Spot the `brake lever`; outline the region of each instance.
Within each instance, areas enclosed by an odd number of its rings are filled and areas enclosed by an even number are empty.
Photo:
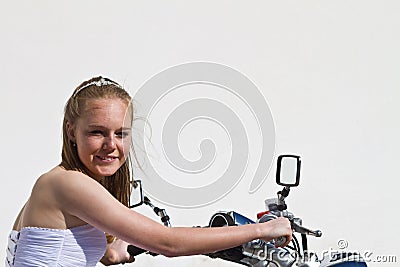
[[[322,232],[320,230],[316,230],[314,231],[306,228],[300,225],[294,221],[293,220],[291,221],[292,229],[296,232],[302,234],[309,235],[317,237],[321,237],[322,236]]]

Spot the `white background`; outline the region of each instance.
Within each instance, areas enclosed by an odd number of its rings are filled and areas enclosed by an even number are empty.
[[[337,249],[337,241],[342,238],[348,241],[350,249],[373,252],[372,258],[378,255],[396,255],[399,262],[398,192],[400,133],[399,121],[400,17],[400,5],[398,1],[336,1],[167,1],[150,2],[139,1],[0,1],[0,89],[1,150],[0,157],[2,178],[0,237],[5,248],[7,235],[19,210],[26,200],[36,177],[60,162],[61,138],[61,125],[64,103],[78,84],[93,76],[102,74],[126,85],[132,93],[153,75],[171,66],[191,61],[210,61],[230,66],[243,73],[257,85],[267,100],[273,113],[276,130],[276,155],[289,152],[302,155],[303,161],[301,186],[292,191],[288,203],[291,210],[303,218],[305,225],[323,230],[323,238],[310,240],[310,248],[319,251],[330,248]],[[273,182],[274,166],[268,179],[256,193],[248,194],[247,189],[251,179],[251,171],[247,173],[240,184],[225,198],[209,206],[195,209],[180,209],[167,207],[174,225],[206,225],[211,215],[219,209],[235,210],[252,218],[263,208],[263,199],[274,196],[279,187]],[[233,266],[229,263],[200,256],[170,259],[143,255],[138,257],[134,266]],[[368,266],[396,266],[396,264],[374,264]],[[0,249],[0,258],[4,258],[5,250]]]

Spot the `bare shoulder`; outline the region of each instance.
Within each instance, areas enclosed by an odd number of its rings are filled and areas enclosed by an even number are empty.
[[[82,222],[91,223],[93,218],[87,218],[83,215],[87,212],[89,207],[95,207],[105,200],[109,202],[113,198],[109,192],[98,182],[92,178],[80,172],[64,170],[60,167],[56,167],[38,178],[33,188],[27,207],[24,218],[26,219],[24,224],[32,226],[42,226],[50,228],[57,228],[62,229],[82,225]]]
[[[63,229],[68,227],[82,224],[81,220],[77,219],[68,211],[74,204],[73,198],[79,199],[79,196],[84,196],[84,192],[90,188],[97,187],[102,188],[101,185],[89,177],[79,172],[73,171],[67,171],[59,167],[56,167],[51,170],[41,175],[36,181],[34,185],[30,196],[25,206],[18,216],[14,226],[15,229],[19,229],[24,226],[33,226]]]
[[[100,183],[96,181],[92,178],[83,173],[76,171],[66,170],[58,166],[48,172],[42,175],[37,181],[35,187],[39,188],[44,187],[54,192],[57,197],[68,196],[75,194],[78,194],[74,197],[78,197],[82,193],[87,193],[93,190],[98,191],[98,190],[107,192]]]
[[[66,170],[58,166],[48,172],[40,176],[37,180],[34,186],[34,190],[48,189],[53,191],[57,193],[64,190],[74,190],[81,188],[85,185],[89,185],[97,187],[102,187],[98,182],[86,175],[80,172],[76,171]]]
[[[111,195],[99,182],[83,173],[76,171],[65,170],[60,167],[57,167],[39,178],[38,182],[39,186],[42,184],[54,193],[54,198],[60,209],[68,213],[76,215],[76,209],[81,209],[90,203],[94,204],[100,202],[105,199],[108,200],[113,199]]]
[[[36,182],[32,190],[31,199],[34,199],[36,203],[41,203],[42,206],[52,205],[54,209],[58,209],[61,211],[69,213],[74,206],[83,202],[96,200],[95,199],[109,194],[107,190],[99,183],[90,177],[80,172],[76,171],[65,170],[57,166],[48,172],[40,176]]]

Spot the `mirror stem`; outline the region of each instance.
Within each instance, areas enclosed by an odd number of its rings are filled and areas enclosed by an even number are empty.
[[[287,208],[287,206],[285,202],[285,198],[289,195],[290,189],[290,187],[289,186],[285,186],[282,191],[278,191],[278,210],[281,211],[286,210]]]
[[[278,194],[278,198],[280,201],[284,201],[287,196],[288,196],[290,192],[290,188],[289,186],[285,186],[282,191],[279,191]]]
[[[165,209],[161,209],[153,205],[150,200],[147,196],[144,196],[144,203],[152,208],[155,213],[161,218],[161,220],[165,226],[170,227],[171,227],[170,221],[170,217],[168,215]]]

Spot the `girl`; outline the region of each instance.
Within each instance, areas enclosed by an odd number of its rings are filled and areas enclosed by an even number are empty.
[[[135,261],[126,251],[129,243],[147,250],[170,257],[188,255],[203,254],[234,247],[255,239],[261,239],[268,241],[284,235],[288,243],[291,239],[292,230],[287,219],[280,218],[265,223],[217,228],[166,227],[128,208],[130,192],[131,168],[131,131],[133,119],[133,108],[129,94],[117,83],[107,78],[97,77],[84,82],[76,88],[64,108],[62,160],[60,164],[38,178],[26,203],[18,215],[9,238],[7,253],[6,266],[94,266],[100,261],[106,265]]]

